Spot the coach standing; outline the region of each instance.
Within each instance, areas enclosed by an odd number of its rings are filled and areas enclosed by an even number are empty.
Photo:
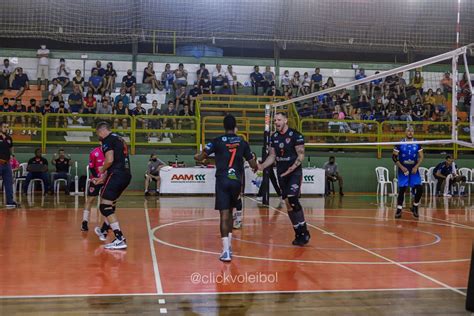
[[[6,208],[14,208],[18,206],[13,197],[13,176],[11,166],[9,162],[12,153],[13,143],[12,138],[8,134],[9,125],[6,122],[1,123],[0,136],[0,175],[3,180],[3,186],[5,189],[7,203],[6,204]]]

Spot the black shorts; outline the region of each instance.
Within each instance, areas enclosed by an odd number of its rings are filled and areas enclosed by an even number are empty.
[[[216,186],[215,205],[215,209],[218,210],[232,209],[235,208],[241,192],[241,182],[239,181],[229,179],[225,177],[216,178]]]
[[[289,196],[294,196],[299,197],[300,195],[302,179],[302,175],[301,171],[296,173],[292,173],[284,177],[282,177],[278,176],[278,181],[280,185],[283,200],[284,199],[285,199]]]
[[[118,199],[126,188],[127,188],[130,183],[131,179],[131,174],[127,172],[113,172],[107,176],[103,189],[102,188],[101,198],[107,200],[114,201]]]
[[[87,195],[90,196],[94,197],[99,196],[101,190],[103,186],[103,184],[97,184],[97,185],[92,182],[89,182],[89,186],[88,190]]]

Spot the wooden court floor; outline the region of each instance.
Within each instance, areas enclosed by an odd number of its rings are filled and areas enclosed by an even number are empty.
[[[245,198],[243,228],[234,232],[233,246],[234,258],[230,264],[218,261],[221,245],[219,236],[218,213],[213,209],[213,197],[144,197],[128,194],[119,203],[118,214],[129,248],[125,251],[107,251],[92,231],[81,233],[83,197],[42,197],[37,195],[32,198],[23,197],[21,209],[0,211],[0,315],[159,315],[245,315],[282,313],[288,315],[470,315],[464,310],[467,281],[474,230],[474,197],[423,199],[418,221],[405,211],[401,220],[393,220],[393,200],[389,197],[384,200],[368,195],[302,199],[312,239],[306,247],[291,246],[293,234],[286,211],[277,208],[278,200],[272,199],[270,207],[260,207],[253,197]],[[93,210],[90,229],[100,222],[98,211]]]

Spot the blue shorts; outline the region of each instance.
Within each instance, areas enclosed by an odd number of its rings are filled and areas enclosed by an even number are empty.
[[[414,174],[411,173],[411,168],[408,168],[409,174],[408,176],[404,175],[402,171],[398,168],[398,186],[401,187],[412,187],[412,188],[417,185],[421,185],[422,181],[421,182],[421,177],[419,171],[418,171]]]

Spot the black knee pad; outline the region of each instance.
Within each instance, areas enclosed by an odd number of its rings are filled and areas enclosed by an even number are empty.
[[[240,210],[238,211],[242,210],[242,200],[243,199],[239,198],[236,203],[236,206],[235,206],[237,210]]]
[[[302,210],[302,207],[297,196],[291,196],[287,198],[292,208],[292,211],[297,212]]]
[[[110,215],[114,214],[115,209],[114,206],[106,204],[100,204],[99,209],[102,215],[106,217],[110,216]]]

